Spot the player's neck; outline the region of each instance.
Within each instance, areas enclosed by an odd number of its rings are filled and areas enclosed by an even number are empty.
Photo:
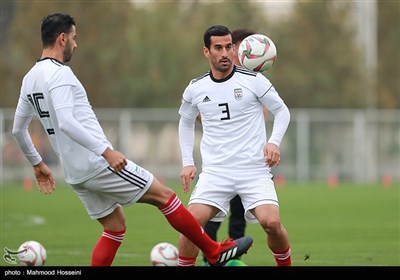
[[[225,79],[230,76],[231,76],[233,71],[234,71],[235,66],[232,63],[232,67],[227,71],[223,72],[212,68],[212,75],[215,80],[221,80]]]
[[[61,62],[65,62],[63,60],[63,55],[58,52],[57,52],[53,49],[44,49],[42,52],[41,59],[46,58],[53,58]]]

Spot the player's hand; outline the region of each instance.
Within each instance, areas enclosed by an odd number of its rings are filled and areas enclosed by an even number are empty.
[[[39,191],[45,194],[51,194],[56,189],[55,184],[55,182],[51,171],[49,167],[42,161],[37,165],[34,166],[34,175],[35,175]]]
[[[107,161],[112,169],[117,173],[121,171],[127,164],[127,160],[125,156],[121,153],[118,151],[107,148],[103,153],[102,155]]]
[[[187,193],[190,189],[190,185],[191,183],[194,179],[196,175],[197,171],[196,167],[194,166],[184,166],[181,172],[180,178],[181,176],[181,182],[184,193]]]
[[[270,143],[267,143],[264,147],[263,152],[264,150],[264,155],[265,163],[270,167],[278,166],[280,162],[280,151],[278,146],[274,144]]]

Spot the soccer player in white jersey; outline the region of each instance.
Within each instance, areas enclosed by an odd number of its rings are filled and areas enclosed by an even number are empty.
[[[233,64],[234,48],[231,31],[225,26],[217,25],[205,30],[203,54],[209,61],[210,71],[191,81],[183,92],[181,105],[179,109],[179,138],[182,156],[181,182],[184,192],[188,192],[197,172],[193,156],[195,120],[201,114],[203,133],[200,146],[202,161],[202,170],[190,197],[188,209],[203,226],[210,220],[223,221],[229,211],[230,201],[235,195],[240,195],[245,211],[245,217],[248,222],[259,223],[266,234],[267,244],[278,266],[291,266],[291,251],[288,234],[281,222],[277,195],[272,178],[271,168],[280,164],[280,144],[290,122],[290,111],[271,83],[263,74],[247,70]],[[199,252],[197,247],[184,235],[180,235],[178,247],[179,251],[178,265],[187,266],[194,265]],[[271,135],[267,138],[262,106],[275,116]]]
[[[240,239],[219,243],[211,239],[192,215],[183,205],[172,189],[164,185],[147,170],[139,166],[114,149],[106,137],[89,102],[84,88],[70,68],[64,64],[70,60],[77,45],[75,20],[68,14],[57,13],[46,16],[43,20],[41,29],[43,48],[41,57],[25,76],[22,83],[19,100],[16,109],[12,132],[18,145],[28,160],[32,164],[39,191],[50,195],[55,189],[55,182],[51,171],[35,148],[28,130],[28,126],[34,116],[38,118],[48,135],[52,147],[60,159],[66,181],[80,198],[90,217],[97,220],[103,227],[103,231],[92,252],[91,266],[111,266],[124,237],[126,230],[125,216],[122,207],[138,202],[150,204],[157,207],[174,229],[186,236],[201,249],[212,265],[222,265],[227,261],[223,256],[233,251],[229,258],[246,253],[252,243],[252,237],[244,237]]]
[[[246,222],[244,216],[244,211],[240,196],[236,195],[230,202],[230,215],[228,219],[228,236],[235,239],[240,237],[245,236]],[[232,42],[235,46],[234,60],[233,61],[235,65],[240,65],[238,54],[238,48],[241,42],[247,37],[256,33],[252,30],[241,28],[236,29],[232,30]],[[217,232],[221,226],[221,222],[212,221],[210,220],[203,227],[205,231],[213,240],[217,240]],[[264,106],[263,108],[264,115],[266,120],[267,116],[267,112]],[[206,266],[209,264],[204,256],[203,257],[204,265]],[[200,115],[197,119],[201,121]]]

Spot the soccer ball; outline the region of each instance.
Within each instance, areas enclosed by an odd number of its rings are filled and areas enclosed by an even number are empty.
[[[18,249],[18,255],[19,263],[23,266],[42,266],[44,265],[47,258],[47,253],[43,245],[40,243],[36,241],[27,241],[20,245]]]
[[[176,247],[170,243],[166,242],[162,242],[157,244],[152,248],[150,255],[150,259],[153,266],[177,266],[178,264],[178,251],[177,247]]]
[[[236,259],[233,259],[229,261],[224,265],[227,266],[247,266],[247,264],[240,260]]]
[[[262,72],[269,69],[275,62],[277,58],[277,50],[275,45],[273,41],[268,37],[262,34],[254,34],[245,38],[241,43],[238,48],[238,57],[241,65],[246,68],[253,71]]]

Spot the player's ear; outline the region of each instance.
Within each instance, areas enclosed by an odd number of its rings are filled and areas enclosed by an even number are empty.
[[[209,54],[209,49],[207,47],[203,47],[203,55],[207,58],[209,58],[210,52]]]
[[[57,38],[57,40],[59,43],[60,44],[63,46],[65,46],[67,41],[67,34],[66,34],[63,32],[59,34]]]

